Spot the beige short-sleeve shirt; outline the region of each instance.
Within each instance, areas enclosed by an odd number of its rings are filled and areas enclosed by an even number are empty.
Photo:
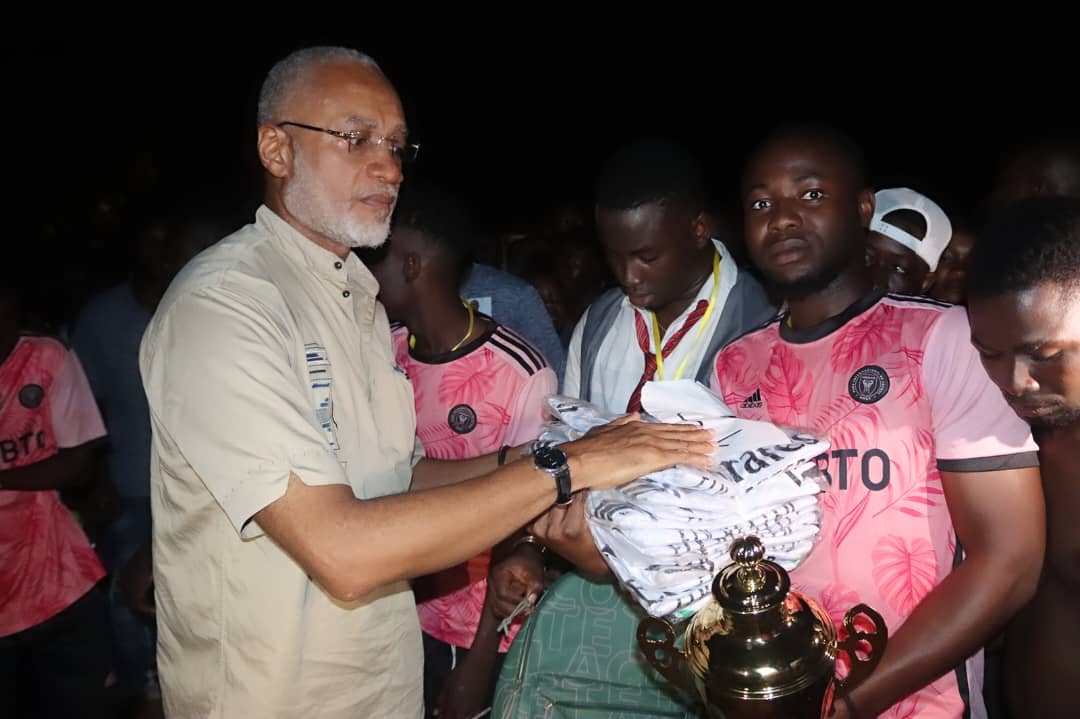
[[[414,599],[406,583],[395,583],[347,606],[331,598],[259,528],[252,515],[284,495],[290,471],[310,485],[348,484],[361,500],[408,490],[412,467],[419,456],[411,385],[394,362],[386,313],[376,301],[377,281],[354,255],[344,260],[310,242],[264,205],[250,224],[201,254],[183,270],[164,297],[142,341],[140,365],[151,412],[153,435],[151,473],[159,668],[166,710],[170,717],[419,717],[422,712],[422,649]]]

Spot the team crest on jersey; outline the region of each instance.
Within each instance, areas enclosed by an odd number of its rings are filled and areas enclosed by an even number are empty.
[[[856,401],[863,404],[873,404],[884,398],[890,388],[890,380],[884,369],[876,365],[868,365],[859,369],[851,376],[848,386],[849,395]]]
[[[19,403],[25,408],[30,409],[35,409],[40,406],[44,398],[44,389],[39,384],[27,384],[21,388],[18,394]]]
[[[473,431],[477,424],[477,416],[473,408],[466,404],[460,404],[455,406],[450,410],[447,421],[452,430],[459,434],[467,434]]]

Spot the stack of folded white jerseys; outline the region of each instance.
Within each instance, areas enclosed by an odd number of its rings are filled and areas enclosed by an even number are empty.
[[[733,539],[753,534],[765,544],[767,557],[791,571],[810,553],[821,527],[820,495],[827,485],[813,458],[828,451],[828,443],[807,433],[766,423],[736,418],[721,399],[693,380],[646,383],[642,393],[643,419],[665,422],[691,422],[713,430],[717,447],[711,472],[681,465],[637,479],[619,488],[589,492],[585,513],[595,542],[619,581],[650,615],[677,620],[687,618],[707,603],[715,574],[731,562],[728,552]],[[574,439],[617,418],[588,403],[563,396],[551,396],[547,403],[556,420],[548,424],[540,440],[557,444]]]

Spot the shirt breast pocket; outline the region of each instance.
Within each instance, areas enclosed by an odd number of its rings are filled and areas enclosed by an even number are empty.
[[[373,407],[379,428],[380,442],[385,442],[387,447],[411,457],[415,441],[416,425],[414,391],[411,381],[400,367],[394,365],[384,377],[374,383],[373,400]]]

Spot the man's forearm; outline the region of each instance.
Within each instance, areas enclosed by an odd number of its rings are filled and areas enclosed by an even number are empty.
[[[523,462],[497,473],[448,486],[361,501],[352,500],[351,490],[343,486],[307,487],[294,474],[284,497],[255,514],[261,526],[282,545],[302,553],[293,557],[336,598],[349,601],[397,580],[411,578],[449,567],[489,549],[552,504],[556,494],[553,479]],[[570,459],[572,474],[577,470],[575,458]],[[277,518],[293,515],[288,523]]]
[[[471,459],[447,461],[424,458],[414,467],[412,482],[410,486],[411,491],[436,488],[455,484],[493,472],[498,467],[498,452]],[[506,462],[509,463],[521,457],[521,447],[510,447],[506,453]]]
[[[493,668],[495,658],[497,654],[501,638],[498,628],[500,622],[493,613],[490,601],[485,601],[477,631],[470,652],[471,656],[474,652],[476,661],[488,661]]]
[[[487,550],[551,507],[558,497],[556,479],[526,459],[474,479],[445,486],[358,501],[351,486],[344,484],[308,486],[296,474],[290,474],[284,494],[253,514],[259,526],[335,598],[350,602],[394,581],[411,578],[449,567]],[[572,491],[614,486],[673,464],[707,465],[714,446],[711,433],[689,425],[649,424],[629,421],[614,423],[608,431],[566,445],[567,463]]]
[[[0,470],[0,489],[9,490],[36,491],[65,489],[85,481],[94,451],[94,443],[68,449],[62,449],[55,455],[45,460],[21,467],[10,469]]]
[[[1038,578],[1039,562],[1010,562],[988,556],[976,558],[969,557],[924,599],[909,618],[889,639],[884,657],[871,676],[850,695],[862,717],[876,716],[897,702],[931,683],[961,663],[979,649],[1033,594]]]

